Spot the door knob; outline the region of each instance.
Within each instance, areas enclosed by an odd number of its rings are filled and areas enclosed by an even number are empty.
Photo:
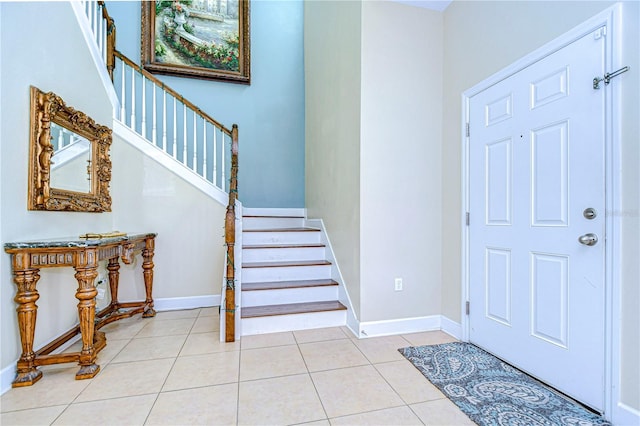
[[[598,242],[598,236],[592,233],[588,233],[579,237],[578,240],[581,244],[589,246],[593,246],[594,245]]]

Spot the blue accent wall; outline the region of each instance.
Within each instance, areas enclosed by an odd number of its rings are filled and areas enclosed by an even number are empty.
[[[305,145],[303,25],[303,0],[274,1],[270,0],[253,0],[250,5],[251,57],[251,85],[239,84],[159,75],[156,76],[227,127],[238,123],[240,148],[239,165],[239,189],[240,199],[246,207],[304,207],[305,201]],[[141,28],[141,10],[139,1],[109,1],[107,5],[108,11],[115,21],[117,29],[117,49],[134,61],[140,64]]]

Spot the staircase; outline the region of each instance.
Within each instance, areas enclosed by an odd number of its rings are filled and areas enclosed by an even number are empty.
[[[203,192],[227,207],[225,220],[226,268],[221,291],[221,340],[229,342],[242,335],[346,325],[347,309],[339,300],[339,290],[343,300],[348,298],[335,279],[340,274],[327,258],[331,254],[325,243],[328,239],[321,229],[307,227],[302,209],[244,209],[237,199],[238,127],[227,128],[116,49],[116,25],[109,15],[104,2],[90,0],[72,4],[99,68],[104,67],[103,81],[114,106],[114,132],[151,158],[163,165]],[[236,217],[236,211],[243,211],[242,221]],[[236,244],[242,236],[242,250]],[[234,325],[241,320],[239,331]]]
[[[322,242],[322,230],[305,226],[306,219],[296,210],[244,208],[242,240],[241,333],[245,335],[346,325],[346,307],[338,301],[338,283],[332,279],[332,266],[326,255],[327,246]]]

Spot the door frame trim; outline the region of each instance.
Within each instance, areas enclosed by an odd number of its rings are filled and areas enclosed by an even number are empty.
[[[621,84],[611,84],[605,89],[605,204],[607,212],[605,220],[606,243],[605,250],[605,345],[603,349],[605,354],[604,401],[604,416],[609,420],[616,419],[620,406],[620,326],[614,319],[620,317],[621,310],[620,295],[620,258],[621,246],[620,242],[621,216],[613,213],[621,211],[620,173],[621,165],[620,151]],[[605,70],[613,70],[621,67],[621,49],[622,5],[617,3],[598,14],[463,92],[461,97],[462,189],[462,210],[460,214],[460,225],[462,230],[461,317],[462,341],[469,341],[469,317],[466,313],[466,303],[469,299],[469,228],[466,223],[466,214],[469,210],[469,139],[466,135],[466,124],[469,120],[470,106],[470,99],[475,95],[509,77],[603,26],[607,28],[605,40]]]

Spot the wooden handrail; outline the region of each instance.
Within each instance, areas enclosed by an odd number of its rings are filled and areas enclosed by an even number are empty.
[[[116,48],[116,26],[114,20],[109,15],[104,1],[97,1],[102,7],[102,17],[107,23],[107,51],[106,66],[112,81],[117,56],[124,63],[164,90],[207,121],[227,135],[231,137],[231,163],[229,187],[229,199],[225,219],[225,241],[227,248],[227,258],[225,280],[225,342],[235,342],[235,315],[236,311],[235,300],[235,239],[236,233],[235,224],[236,216],[235,205],[238,198],[238,127],[235,123],[230,130],[214,119],[174,90],[167,86],[160,80],[120,52]]]
[[[231,342],[235,341],[235,268],[234,262],[235,258],[235,222],[236,218],[235,211],[235,203],[238,197],[238,184],[237,180],[238,168],[238,126],[234,124],[232,128],[231,163],[229,195],[229,201],[226,212],[225,223],[225,241],[227,248],[226,281],[225,292],[225,342]]]
[[[160,80],[140,66],[124,55],[116,49],[114,52],[116,57],[120,58],[123,62],[140,73],[146,78],[162,88],[165,91],[173,96],[185,105],[197,113],[206,120],[208,121],[227,135],[232,136],[232,131],[228,129],[192,103],[186,99],[180,94],[168,86],[167,86]]]
[[[107,41],[106,62],[106,66],[110,77],[113,82],[113,72],[115,68],[115,57],[116,35],[116,28],[114,19],[109,16],[106,5],[104,1],[101,0],[97,2],[102,8],[102,17],[107,23]]]

